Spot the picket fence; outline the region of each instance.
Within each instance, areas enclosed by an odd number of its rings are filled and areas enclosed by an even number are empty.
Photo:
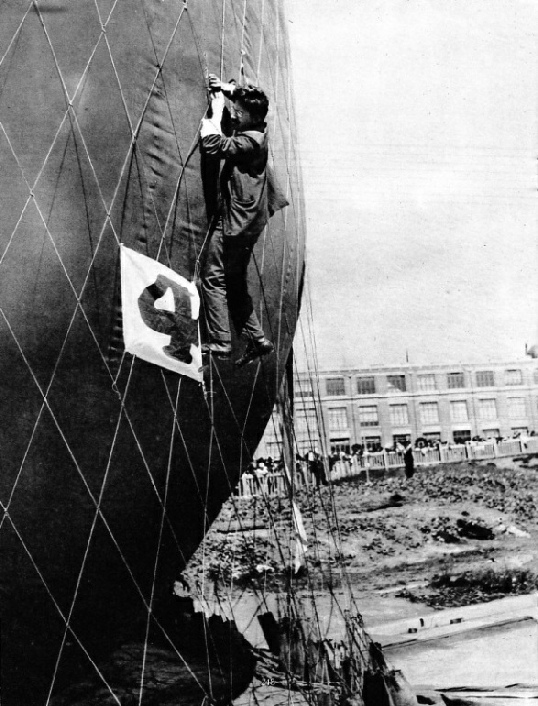
[[[415,449],[414,454],[415,466],[427,466],[475,460],[484,460],[538,453],[538,436],[521,439],[510,439],[501,441],[491,440],[480,442],[473,441],[462,444],[443,445],[436,448]],[[404,467],[403,454],[395,451],[382,451],[365,454],[361,457],[354,456],[350,459],[336,462],[330,472],[326,471],[329,482],[345,478],[361,476],[368,482],[370,472]],[[288,484],[282,472],[259,475],[247,473],[243,475],[234,494],[240,498],[272,496],[280,496],[288,493]],[[317,481],[306,468],[306,463],[301,463],[301,472],[296,472],[293,481],[297,488],[315,485]]]

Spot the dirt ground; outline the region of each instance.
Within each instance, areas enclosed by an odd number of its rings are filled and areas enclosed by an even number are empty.
[[[411,599],[442,607],[485,601],[512,593],[529,593],[538,587],[538,457],[529,457],[491,462],[475,462],[419,468],[412,479],[406,480],[402,470],[366,483],[363,478],[350,479],[298,494],[297,500],[308,539],[307,564],[299,579],[315,587],[336,586],[346,574],[362,594],[383,590],[399,592]],[[250,583],[262,583],[266,589],[289,576],[295,553],[295,528],[289,498],[235,499],[228,501],[186,574],[196,583],[202,572],[209,581],[246,586]]]

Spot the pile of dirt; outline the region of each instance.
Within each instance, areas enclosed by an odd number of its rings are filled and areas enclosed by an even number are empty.
[[[414,602],[420,602],[439,609],[489,602],[510,595],[521,595],[533,593],[538,587],[538,576],[533,572],[521,570],[516,570],[497,572],[493,570],[485,571],[468,571],[458,575],[446,574],[436,575],[432,577],[427,591],[420,593],[406,589],[395,595],[407,598]]]
[[[415,580],[430,580],[448,562],[451,573],[457,573],[456,563],[461,561],[461,570],[483,570],[485,562],[498,561],[499,566],[520,553],[531,554],[529,567],[538,570],[538,548],[534,539],[538,534],[538,474],[534,469],[497,467],[490,463],[464,463],[436,467],[420,468],[412,479],[406,480],[404,474],[367,483],[357,478],[315,489],[301,490],[296,497],[308,538],[309,580],[324,584],[333,580],[334,569],[343,565],[365,585],[377,588]],[[285,497],[267,499],[258,497],[245,499],[232,498],[225,506],[189,567],[189,574],[227,584],[274,580],[287,576],[293,565],[296,533],[290,501]]]
[[[282,563],[275,557],[274,536],[267,532],[253,530],[222,532],[213,530],[207,536],[202,547],[198,550],[190,561],[186,575],[195,583],[199,583],[205,580],[216,586],[228,586],[232,584],[241,585],[255,584],[260,580],[264,580],[268,575],[277,574],[282,571]]]
[[[492,463],[483,464],[475,463],[454,465],[444,465],[421,470],[407,483],[399,479],[381,482],[380,486],[386,491],[392,492],[399,491],[411,496],[414,501],[420,501],[428,504],[449,505],[469,503],[496,510],[509,516],[519,523],[536,525],[538,521],[536,500],[538,496],[538,474],[535,470],[522,468],[517,470],[498,467]]]
[[[448,516],[439,516],[432,521],[422,526],[421,531],[435,540],[447,543],[461,543],[464,539],[481,540],[493,540],[495,536],[494,530],[484,522],[482,518],[471,519],[467,511],[463,511],[462,516],[456,519]]]

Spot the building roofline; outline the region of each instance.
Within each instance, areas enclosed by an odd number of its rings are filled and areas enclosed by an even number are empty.
[[[366,373],[399,372],[412,372],[421,370],[434,372],[438,371],[445,372],[450,368],[455,368],[454,372],[458,372],[457,368],[462,369],[481,369],[486,370],[490,367],[502,367],[506,368],[522,366],[538,366],[538,359],[528,358],[505,361],[490,361],[470,363],[466,362],[433,363],[427,364],[414,364],[410,363],[394,364],[378,364],[366,366],[332,369],[319,369],[316,373],[306,370],[298,370],[296,376],[304,377],[302,376],[349,375]]]

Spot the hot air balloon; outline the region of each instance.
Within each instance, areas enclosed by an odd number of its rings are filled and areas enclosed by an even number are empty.
[[[5,0],[0,31],[0,313],[1,504],[0,555],[2,702],[7,706],[45,704],[90,671],[114,704],[113,690],[98,666],[121,643],[146,644],[150,633],[165,635],[166,606],[174,583],[250,461],[271,413],[290,352],[296,324],[304,256],[304,224],[286,24],[282,0],[129,0]],[[275,345],[275,354],[239,369],[223,360],[212,365],[205,384],[126,353],[123,343],[120,261],[121,245],[168,267],[189,282],[195,281],[209,231],[208,190],[199,156],[199,127],[207,109],[207,75],[210,70],[226,79],[251,80],[265,89],[271,105],[268,121],[271,167],[290,205],[274,215],[256,245],[248,277],[264,329]]]

